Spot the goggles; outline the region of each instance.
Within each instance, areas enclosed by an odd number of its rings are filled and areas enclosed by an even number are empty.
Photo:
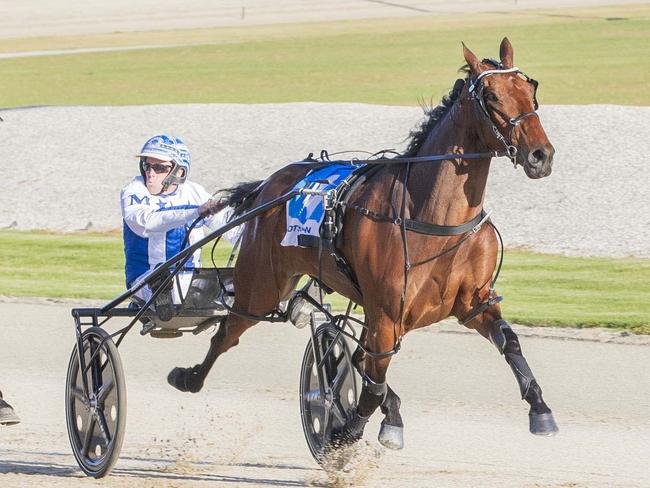
[[[165,174],[170,172],[174,165],[168,165],[157,163],[147,163],[143,163],[143,167],[144,173],[151,169],[157,174]]]

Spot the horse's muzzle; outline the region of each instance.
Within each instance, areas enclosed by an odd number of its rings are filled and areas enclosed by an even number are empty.
[[[555,151],[554,147],[549,143],[542,146],[540,146],[528,152],[523,165],[526,174],[529,178],[536,179],[545,177],[551,174],[552,170],[553,159]]]

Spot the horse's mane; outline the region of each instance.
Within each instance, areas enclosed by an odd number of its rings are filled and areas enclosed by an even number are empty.
[[[425,120],[409,133],[409,142],[407,148],[401,157],[415,157],[426,140],[431,131],[445,116],[458,98],[469,76],[469,67],[465,64],[458,71],[465,73],[465,79],[457,79],[449,94],[443,97],[439,105],[435,107],[429,107],[422,103],[422,107],[425,114]]]

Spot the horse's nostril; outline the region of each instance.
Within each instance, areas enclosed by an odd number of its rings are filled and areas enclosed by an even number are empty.
[[[538,149],[533,152],[533,158],[535,163],[544,161],[546,158],[546,152],[542,149]]]

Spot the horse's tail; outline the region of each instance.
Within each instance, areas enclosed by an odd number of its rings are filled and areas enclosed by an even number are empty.
[[[232,187],[218,190],[215,195],[224,200],[227,206],[235,207],[235,214],[240,213],[247,208],[258,193],[264,180],[256,180],[258,181],[243,182],[239,183]]]

